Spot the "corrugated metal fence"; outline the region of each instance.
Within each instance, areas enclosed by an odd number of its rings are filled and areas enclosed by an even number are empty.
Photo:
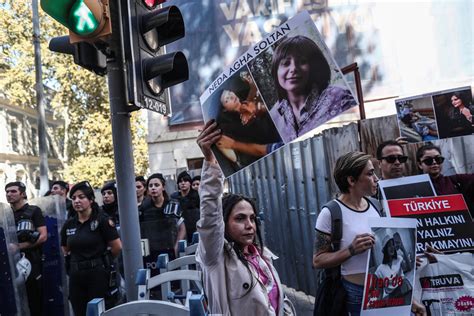
[[[397,137],[397,129],[387,129],[386,126],[396,126],[395,117],[388,117],[350,124],[340,128],[332,128],[310,139],[290,144],[259,161],[248,168],[232,176],[228,181],[231,192],[244,194],[256,198],[258,206],[264,217],[264,241],[267,247],[280,257],[275,263],[283,283],[292,288],[314,295],[316,290],[316,271],[312,269],[312,257],[315,221],[321,206],[334,197],[337,191],[332,176],[333,167],[337,157],[349,151],[367,148],[366,152],[375,154],[376,143]],[[462,167],[456,169],[457,173],[474,172],[473,136],[440,142],[442,149],[449,151],[449,156],[457,156],[455,164]],[[406,150],[412,152],[420,145],[410,144]]]

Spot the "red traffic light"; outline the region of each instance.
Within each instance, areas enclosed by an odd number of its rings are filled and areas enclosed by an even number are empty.
[[[158,5],[162,3],[166,2],[166,0],[143,0],[143,2],[147,8],[152,9],[156,7]]]

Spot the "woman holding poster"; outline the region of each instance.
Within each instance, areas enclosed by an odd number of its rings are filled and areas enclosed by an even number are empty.
[[[351,316],[358,316],[361,312],[365,277],[368,258],[368,250],[372,248],[376,241],[369,224],[369,218],[376,218],[380,217],[377,209],[367,197],[376,194],[378,179],[374,172],[371,156],[361,152],[350,152],[338,158],[334,171],[334,179],[341,193],[335,201],[339,204],[342,215],[342,237],[340,241],[340,250],[333,252],[331,236],[332,225],[331,212],[327,207],[323,207],[317,219],[315,227],[316,235],[314,247],[313,264],[314,268],[332,268],[340,266],[343,285],[346,291],[346,308]],[[417,315],[426,315],[424,307],[415,301],[412,304],[412,311]]]
[[[329,85],[331,78],[331,72],[329,64],[322,52],[315,42],[304,36],[298,35],[282,39],[275,51],[272,60],[272,76],[277,88],[278,102],[270,109],[270,114],[285,143],[289,142],[298,137],[310,131],[353,106],[357,104],[349,90],[338,86]]]
[[[257,209],[252,199],[240,195],[230,194],[222,197],[223,189],[223,174],[217,163],[210,146],[217,142],[222,132],[214,121],[210,120],[206,124],[204,129],[198,137],[197,142],[200,147],[205,158],[203,166],[200,186],[201,216],[197,224],[197,229],[200,236],[199,244],[196,254],[196,259],[202,269],[205,293],[208,300],[210,314],[221,315],[293,315],[293,309],[285,303],[283,288],[272,262],[274,255],[263,246],[257,216]]]
[[[406,272],[410,271],[412,266],[408,255],[404,247],[398,232],[395,232],[392,237],[390,234],[385,235],[382,242],[382,250],[383,256],[382,263],[376,268],[375,275],[378,279],[385,280],[385,279],[389,280],[396,277],[403,282],[387,282],[387,286],[383,287],[382,299],[397,298],[402,297],[409,300],[412,296],[407,294],[411,292],[412,287],[408,280],[404,277]],[[405,302],[403,305],[409,304],[409,302]]]
[[[350,152],[338,158],[334,171],[334,179],[341,193],[339,197],[335,200],[339,205],[342,215],[342,237],[340,243],[340,250],[332,253],[332,244],[331,240],[332,222],[330,210],[326,207],[321,210],[315,226],[316,231],[315,250],[313,258],[313,265],[317,268],[330,268],[340,266],[343,286],[346,290],[346,309],[353,315],[359,315],[361,310],[366,268],[368,257],[368,250],[374,245],[375,240],[368,222],[369,217],[380,217],[378,211],[366,196],[370,196],[376,194],[378,178],[374,171],[374,167],[371,161],[371,156],[361,152]]]

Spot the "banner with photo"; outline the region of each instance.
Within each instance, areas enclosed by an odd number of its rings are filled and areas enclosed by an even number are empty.
[[[425,250],[427,245],[443,252],[470,251],[474,249],[474,224],[462,194],[457,194],[435,197],[388,200],[388,206],[391,217],[397,217],[416,218],[418,225],[416,251],[417,254],[422,254]]]
[[[442,316],[447,315],[466,316],[474,314],[474,254],[465,252],[447,255],[441,254],[433,254],[426,265],[420,267],[417,273],[417,283],[415,287],[415,294],[425,306],[429,316]]]
[[[253,46],[220,74],[204,92],[200,98],[204,121],[215,119],[223,134],[214,151],[217,159],[226,177],[247,166],[282,146],[307,133],[357,104],[356,100],[307,11],[302,12],[278,27],[264,39]]]
[[[395,100],[400,136],[405,137],[407,141],[412,143],[474,134],[473,118],[474,110],[471,88],[467,86],[458,88],[424,94]]]
[[[416,262],[415,255],[416,233],[416,220],[412,219],[377,218],[369,218],[369,224],[375,237],[375,244],[369,251],[369,260],[367,265],[362,308],[361,315],[369,316],[374,315],[394,316],[405,315],[410,315],[415,277]]]

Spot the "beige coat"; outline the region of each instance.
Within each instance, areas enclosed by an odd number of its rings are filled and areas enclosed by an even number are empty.
[[[203,271],[203,283],[208,302],[211,315],[277,315],[271,305],[264,285],[259,282],[256,272],[252,268],[254,286],[252,290],[245,295],[252,281],[247,268],[238,258],[230,243],[224,237],[224,225],[221,198],[223,190],[223,175],[217,164],[210,163],[205,161],[203,166],[201,182],[199,190],[201,202],[201,217],[196,226],[200,236],[199,245],[196,254],[197,259]],[[279,289],[279,315],[287,315],[288,313],[284,311],[283,304],[284,295],[277,271],[270,265]],[[267,250],[264,255],[269,263],[273,259]]]

